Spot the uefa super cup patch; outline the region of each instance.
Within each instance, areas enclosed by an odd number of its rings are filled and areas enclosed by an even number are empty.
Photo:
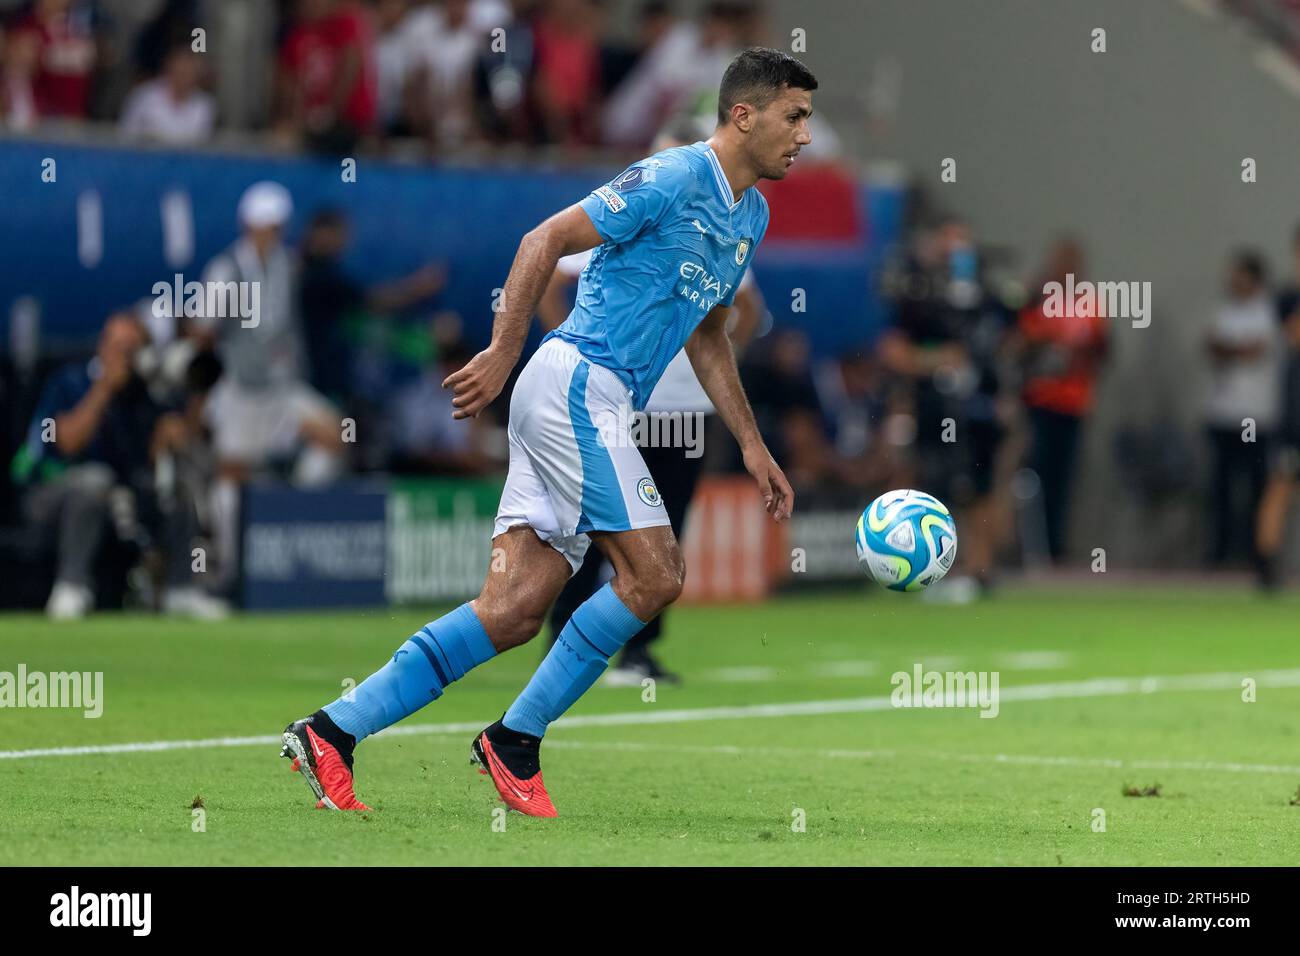
[[[628,168],[608,185],[620,192],[633,189],[642,184],[656,181],[658,167],[665,165],[661,160],[649,159],[642,163]]]
[[[596,193],[613,213],[621,212],[626,206],[626,202],[613,190],[608,186],[601,186],[596,191]]]
[[[620,191],[630,190],[641,184],[644,176],[644,172],[642,168],[634,166],[628,169],[612,181],[609,185],[614,189]]]

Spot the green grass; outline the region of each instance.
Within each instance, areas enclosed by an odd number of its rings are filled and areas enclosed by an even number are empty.
[[[494,830],[495,791],[467,765],[468,733],[377,737],[358,749],[358,792],[375,810],[364,814],[319,813],[275,745],[0,760],[0,865],[263,864],[836,864],[1105,865],[1296,864],[1300,808],[1288,805],[1299,783],[1300,688],[1260,683],[1257,702],[1245,703],[1238,687],[1003,702],[995,720],[968,709],[891,709],[833,714],[554,728],[542,750],[548,786],[562,814],[554,821],[507,815],[504,832]],[[1107,677],[1224,673],[1247,675],[1297,667],[1298,603],[1290,598],[1267,603],[1243,592],[1009,592],[974,607],[941,607],[882,592],[780,599],[763,605],[675,609],[663,654],[687,679],[683,688],[659,687],[655,703],[642,702],[640,689],[594,688],[572,712],[581,715],[889,696],[891,674],[920,662],[937,670],[999,670],[1002,689]],[[0,671],[104,671],[106,709],[97,721],[68,710],[0,709],[0,750],[270,734],[337,695],[344,678],[362,679],[433,612],[404,610],[367,613],[250,616],[212,625],[109,614],[70,626],[31,616],[0,617]],[[407,723],[491,722],[523,686],[542,649],[535,643],[483,666]],[[1157,784],[1160,797],[1122,797],[1122,786]],[[192,832],[194,797],[203,799],[207,832]],[[1093,808],[1106,811],[1106,832],[1092,831]],[[806,832],[792,831],[795,810],[806,813]],[[1051,650],[1056,659],[1007,657]]]

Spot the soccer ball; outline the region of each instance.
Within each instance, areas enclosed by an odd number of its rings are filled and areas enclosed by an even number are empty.
[[[923,589],[944,577],[951,567],[956,556],[957,538],[955,524],[947,508],[933,496],[915,490],[903,489],[888,492],[878,497],[864,511],[856,524],[856,546],[859,565],[873,579],[891,590],[914,591]]]

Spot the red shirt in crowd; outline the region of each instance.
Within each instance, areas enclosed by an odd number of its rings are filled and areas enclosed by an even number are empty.
[[[360,67],[346,94],[340,115],[349,125],[361,130],[369,129],[377,117],[377,77],[374,59],[374,41],[370,22],[364,11],[352,5],[346,5],[336,11],[319,19],[302,22],[292,28],[281,47],[281,62],[299,88],[307,115],[331,105],[336,79],[350,50],[357,56]]]
[[[594,140],[595,130],[593,115],[599,91],[600,75],[599,48],[593,37],[586,33],[569,30],[544,18],[535,25],[535,35],[537,74],[544,105],[553,115],[563,120],[568,129],[568,141],[585,142]]]
[[[67,12],[42,18],[33,13],[23,18],[14,28],[14,33],[29,31],[39,38],[38,67],[34,83],[34,93],[37,111],[43,116],[68,117],[86,117],[91,78],[96,59],[96,47],[92,20],[86,11],[71,4]]]
[[[1082,418],[1093,406],[1095,385],[1099,372],[1098,361],[1095,351],[1106,339],[1106,319],[1100,314],[1086,315],[1087,309],[1071,309],[1069,315],[1050,317],[1044,314],[1044,304],[1040,302],[1023,309],[1018,316],[1018,330],[1029,345],[1054,345],[1070,356],[1064,366],[1053,374],[1030,374],[1024,383],[1023,398],[1028,406]]]

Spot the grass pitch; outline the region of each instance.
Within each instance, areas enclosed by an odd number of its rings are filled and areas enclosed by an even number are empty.
[[[280,729],[338,695],[346,678],[360,681],[437,611],[419,610],[248,616],[213,625],[114,614],[62,625],[34,616],[0,617],[0,671],[103,671],[105,708],[99,720],[58,709],[0,709],[0,865],[518,864],[903,865],[1296,865],[1300,807],[1290,805],[1300,783],[1300,601],[1265,601],[1244,592],[1090,591],[1006,592],[973,607],[941,607],[881,591],[780,599],[758,606],[676,608],[670,613],[662,654],[687,680],[680,688],[593,689],[571,712],[578,722],[553,726],[542,751],[547,784],[562,816],[552,821],[499,813],[492,784],[467,765],[472,731],[498,717],[528,678],[542,651],[540,639],[479,668],[394,733],[369,739],[357,749],[358,795],[375,809],[362,815],[315,811],[308,788],[277,756]],[[929,671],[997,671],[1002,697],[996,719],[980,718],[978,709],[891,707],[892,675],[919,664]],[[44,755],[22,751],[247,737],[199,747]],[[1123,796],[1123,789],[1156,787],[1159,796]],[[1246,678],[1256,681],[1254,702],[1242,699]]]

